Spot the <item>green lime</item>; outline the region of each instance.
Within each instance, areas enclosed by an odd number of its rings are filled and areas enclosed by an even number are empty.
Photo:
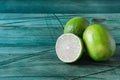
[[[71,33],[66,33],[68,34],[63,34],[57,39],[56,46],[56,53],[59,59],[64,62],[67,63],[72,63],[78,60],[82,55],[84,47],[83,48],[83,43],[81,39],[75,35]]]
[[[64,33],[72,33],[81,37],[82,37],[83,33],[83,32],[85,29],[89,24],[89,23],[85,18],[79,17],[75,17],[71,19],[70,19],[66,24],[64,28]]]
[[[88,26],[86,30],[84,31],[83,35],[83,39],[85,43],[87,50],[91,58],[96,61],[103,61],[107,60],[112,56],[114,55],[116,47],[115,41],[114,39],[110,33],[103,25],[98,24],[95,24]]]

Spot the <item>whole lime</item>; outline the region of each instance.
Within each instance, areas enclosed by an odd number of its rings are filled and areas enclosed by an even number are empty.
[[[89,23],[85,18],[79,17],[75,17],[71,19],[70,19],[66,24],[64,28],[64,33],[72,33],[81,37],[82,37],[83,33],[83,32],[85,29],[89,24]]]
[[[116,47],[115,41],[111,34],[110,33],[103,25],[97,24],[93,24],[89,26],[88,26],[84,32],[83,35],[83,39],[85,43],[86,48],[87,48],[88,53],[93,60],[98,61],[103,61],[107,60],[112,56],[114,55]]]

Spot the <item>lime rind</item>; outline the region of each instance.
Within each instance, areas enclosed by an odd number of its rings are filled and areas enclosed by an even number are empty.
[[[78,36],[82,37],[82,35],[85,29],[89,24],[89,23],[85,18],[79,17],[75,17],[71,19],[66,23],[66,24],[64,28],[64,34],[68,33],[72,33]]]

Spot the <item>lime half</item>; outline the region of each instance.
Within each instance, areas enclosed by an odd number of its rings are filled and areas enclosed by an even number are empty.
[[[63,34],[57,39],[56,46],[56,53],[59,59],[64,62],[67,63],[71,63],[77,61],[81,56],[83,52],[83,47],[84,49],[83,44],[83,43],[81,39],[75,35],[71,33],[66,33],[68,34]]]

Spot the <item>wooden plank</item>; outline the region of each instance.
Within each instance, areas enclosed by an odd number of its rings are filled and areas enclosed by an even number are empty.
[[[13,46],[17,45],[21,46],[28,45],[37,45],[41,46],[46,45],[54,45],[56,40],[60,34],[61,35],[63,32],[63,28],[66,22],[71,18],[75,16],[82,16],[88,19],[91,23],[95,22],[96,19],[97,21],[105,19],[104,20],[106,21],[100,22],[100,23],[104,24],[110,31],[114,37],[116,41],[117,45],[118,44],[120,43],[120,36],[119,38],[120,33],[119,22],[119,18],[120,14],[116,14],[118,13],[114,14],[66,14],[68,15],[62,14],[1,14],[2,17],[0,17],[0,42],[1,46],[11,45]],[[116,32],[117,30],[117,34]]]
[[[56,80],[57,78],[60,79],[64,80],[68,79],[73,80],[90,79],[97,80],[106,79],[111,79],[115,78],[116,80],[120,78],[119,73],[120,67],[119,63],[120,64],[119,56],[120,56],[119,52],[120,46],[117,46],[117,48],[116,55],[109,60],[110,61],[102,62],[95,62],[89,59],[88,56],[84,55],[80,61],[76,63],[72,64],[67,64],[63,63],[59,60],[58,59],[55,53],[55,50],[51,51],[50,50],[32,54],[11,54],[11,56],[9,56],[6,54],[0,54],[0,56],[6,56],[5,59],[0,59],[0,78],[1,80],[3,79],[7,80],[8,79],[14,80],[19,79],[30,79],[28,78],[34,79],[32,78],[39,79],[47,79]],[[105,75],[107,76],[102,76]]]
[[[29,0],[10,0],[6,1],[4,0],[0,0],[0,12],[7,13],[119,13],[120,11],[119,6],[120,8],[120,1],[118,0],[58,0],[60,1],[52,0],[31,0],[33,1]]]

